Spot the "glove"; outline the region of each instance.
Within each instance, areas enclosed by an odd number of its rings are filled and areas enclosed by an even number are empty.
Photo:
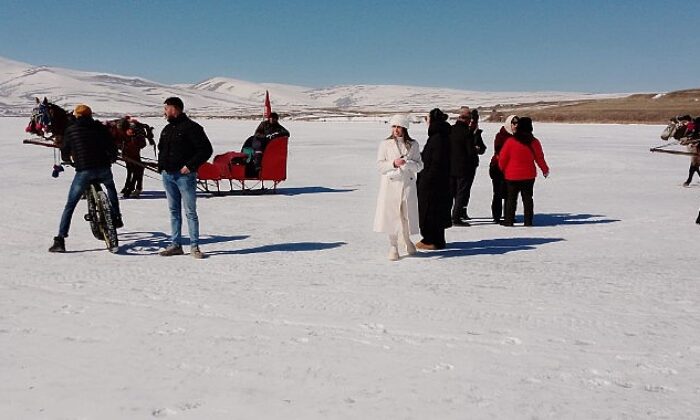
[[[52,177],[54,178],[58,178],[59,174],[64,171],[64,169],[62,165],[55,165],[53,166]]]

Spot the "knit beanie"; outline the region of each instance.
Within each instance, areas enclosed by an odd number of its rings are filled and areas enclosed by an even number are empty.
[[[73,113],[77,119],[78,118],[85,116],[92,116],[92,111],[90,107],[86,105],[82,104],[78,104],[75,108]]]
[[[397,126],[402,127],[406,129],[408,129],[410,124],[409,119],[406,115],[397,114],[393,116],[389,122],[390,126]]]

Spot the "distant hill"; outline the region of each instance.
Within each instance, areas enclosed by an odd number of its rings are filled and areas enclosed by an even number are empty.
[[[642,123],[665,124],[672,116],[688,114],[695,116],[700,116],[700,88],[653,94],[635,94],[623,97],[580,101],[550,102],[545,102],[515,106],[506,106],[486,109],[483,111],[491,121],[503,121],[506,116],[511,114],[526,115],[531,117],[537,121],[546,122],[591,123]]]
[[[584,103],[588,100],[618,98],[626,94],[593,94],[573,92],[482,92],[440,88],[388,85],[354,85],[317,88],[270,83],[257,83],[222,77],[216,77],[194,84],[168,85],[138,77],[81,71],[45,66],[35,66],[0,57],[0,116],[21,116],[30,114],[35,97],[45,97],[68,109],[79,103],[88,103],[100,117],[116,115],[160,115],[163,99],[173,95],[183,97],[188,113],[199,116],[257,118],[261,116],[265,90],[270,91],[273,109],[288,118],[311,119],[333,117],[347,118],[388,115],[399,112],[423,115],[433,108],[458,109],[460,105],[494,107],[499,104],[516,104],[508,106],[523,106],[540,103]]]

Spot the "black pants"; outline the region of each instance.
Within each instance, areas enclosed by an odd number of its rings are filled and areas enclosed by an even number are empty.
[[[699,173],[697,174],[700,175],[700,167],[695,165],[691,164],[689,169],[689,173],[688,178],[686,182],[688,184],[690,184],[695,173]]]
[[[127,193],[131,193],[135,190],[143,190],[143,185],[144,167],[135,163],[127,162],[126,164],[127,174],[123,192]]]
[[[522,198],[524,209],[524,224],[527,226],[533,226],[534,210],[533,192],[535,179],[529,180],[520,180],[516,181],[506,180],[506,186],[507,192],[505,206],[505,216],[504,221],[506,225],[511,225],[514,223],[517,206],[518,193]]]
[[[498,167],[492,165],[489,169],[489,174],[492,180],[493,194],[491,208],[493,220],[497,223],[503,218],[503,204],[506,197],[506,188],[504,176]]]
[[[454,204],[452,210],[452,220],[455,221],[467,217],[467,208],[469,203],[471,190],[476,174],[476,167],[471,167],[466,170],[466,175],[462,177],[458,177],[452,176],[450,179],[450,184],[453,200],[454,198]]]

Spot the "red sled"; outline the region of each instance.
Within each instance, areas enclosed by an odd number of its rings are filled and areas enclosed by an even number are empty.
[[[271,190],[275,193],[278,184],[287,179],[288,136],[271,139],[266,147],[262,158],[260,171],[256,177],[246,176],[246,164],[237,162],[244,161],[247,155],[239,152],[231,151],[215,156],[212,162],[206,162],[199,167],[197,172],[199,184],[205,191],[210,192],[210,186],[216,186],[217,193],[221,195],[220,181],[229,180],[230,192],[234,192],[234,187],[241,191],[252,191],[260,185],[259,191],[265,191],[265,180],[273,183]]]

